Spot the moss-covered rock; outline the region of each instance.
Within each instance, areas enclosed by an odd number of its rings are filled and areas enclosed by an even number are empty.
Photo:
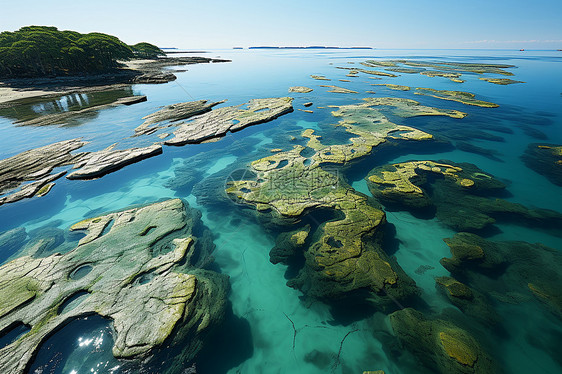
[[[340,218],[321,224],[315,232],[311,234],[313,238],[304,254],[306,262],[304,267],[296,278],[290,281],[291,285],[299,288],[310,296],[328,299],[341,298],[351,291],[368,290],[375,305],[391,304],[393,299],[404,299],[417,292],[414,283],[390,257],[381,249],[379,228],[385,221],[385,214],[369,201],[367,197],[355,191],[336,174],[325,170],[322,165],[342,165],[369,154],[374,148],[388,140],[431,140],[432,136],[416,129],[393,124],[377,110],[360,105],[340,107],[334,115],[342,120],[338,123],[350,134],[350,141],[346,144],[325,145],[312,129],[305,130],[301,136],[309,139],[306,147],[296,145],[292,150],[278,153],[252,162],[250,170],[256,179],[249,180],[231,181],[226,192],[244,203],[254,205],[259,212],[270,212],[281,220],[298,219],[310,210],[325,209],[339,212]],[[306,149],[313,154],[307,157],[303,156]]]
[[[460,373],[476,373],[489,374],[497,372],[490,356],[483,349],[480,343],[469,333],[451,322],[440,319],[431,319],[426,317],[421,313],[413,309],[407,308],[390,314],[390,321],[394,332],[405,348],[412,352],[420,361],[427,368],[436,372],[445,374]]]
[[[192,233],[193,226],[198,224],[199,217],[195,211],[186,208],[181,200],[175,199],[140,208],[131,209],[84,221],[74,226],[72,230],[85,230],[87,235],[74,250],[64,254],[57,253],[46,257],[22,256],[0,267],[0,332],[17,323],[22,323],[32,328],[29,332],[0,350],[0,371],[7,373],[24,373],[43,341],[69,321],[84,316],[95,314],[111,319],[115,330],[113,351],[114,357],[147,363],[156,355],[165,354],[162,348],[174,346],[180,350],[182,361],[189,362],[199,350],[207,333],[222,319],[226,300],[227,281],[219,274],[195,268],[191,257],[206,258],[211,248],[205,248]],[[85,295],[74,308],[66,308],[67,304],[77,295]],[[110,221],[113,226],[104,231]]]
[[[481,230],[493,224],[498,220],[559,230],[562,223],[562,214],[547,209],[531,209],[519,204],[492,197],[505,189],[506,185],[472,164],[444,161],[412,161],[378,167],[371,170],[366,179],[369,189],[373,196],[386,205],[409,210],[417,213],[434,211],[437,218],[442,222],[458,231],[474,231]]]

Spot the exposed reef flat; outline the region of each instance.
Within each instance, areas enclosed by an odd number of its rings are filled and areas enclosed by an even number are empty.
[[[496,372],[496,368],[489,354],[485,352],[481,345],[471,334],[455,324],[447,320],[435,318],[429,318],[414,309],[407,308],[390,314],[390,320],[392,329],[404,347],[413,353],[423,365],[434,372],[443,374],[470,373],[492,374]]]
[[[393,77],[397,77],[397,75],[391,73],[374,70],[365,69],[361,68],[353,67],[354,68],[344,67],[336,67],[339,69],[343,69],[352,71],[357,73],[361,72],[361,73],[373,75],[378,76]]]
[[[491,74],[498,74],[510,76],[514,74],[503,69],[514,68],[514,65],[500,64],[463,63],[457,62],[433,62],[409,60],[391,60],[397,64],[401,64],[412,67],[433,68],[438,70],[447,71],[466,72],[471,73],[482,74],[486,73]]]
[[[389,67],[391,68],[387,68],[384,70],[388,71],[400,73],[411,74],[416,74],[421,72],[425,70],[426,69],[421,68],[415,69],[416,68],[398,67]]]
[[[423,71],[419,73],[421,74],[430,77],[441,77],[448,78],[456,82],[462,82],[460,83],[464,82],[458,78],[462,75],[459,73],[450,72],[432,71]]]
[[[538,144],[534,143],[529,145],[522,158],[527,167],[546,177],[555,185],[562,186],[562,145],[550,144]]]
[[[412,161],[373,168],[366,179],[369,189],[373,195],[384,204],[416,212],[425,211],[426,213],[434,211],[436,217],[443,223],[458,231],[477,231],[494,224],[496,220],[505,221],[515,221],[520,224],[548,229],[559,230],[562,225],[562,214],[548,209],[533,209],[501,199],[492,197],[505,190],[505,185],[472,164],[464,163],[453,163],[449,161]]]
[[[519,83],[524,83],[526,82],[514,80],[506,78],[490,78],[482,77],[478,79],[488,82],[499,85],[507,85]]]
[[[140,135],[151,134],[163,127],[167,127],[161,123],[164,122],[169,122],[171,123],[186,119],[210,111],[215,106],[224,102],[225,101],[213,102],[209,102],[206,100],[193,101],[168,105],[158,111],[144,117],[143,118],[145,121],[135,129],[135,135]]]
[[[475,288],[500,302],[519,303],[535,299],[548,311],[562,319],[562,291],[560,287],[562,280],[559,270],[562,265],[562,256],[558,250],[547,247],[539,243],[529,243],[517,241],[494,242],[469,233],[457,233],[452,238],[444,239],[451,251],[452,258],[442,258],[441,263],[453,276],[465,279]]]
[[[251,162],[250,171],[257,176],[253,180],[230,181],[226,192],[242,202],[255,206],[258,212],[271,212],[274,219],[298,221],[308,211],[320,209],[329,209],[342,213],[342,218],[322,224],[315,233],[308,234],[306,226],[277,239],[277,249],[284,242],[288,255],[275,248],[271,254],[273,260],[280,261],[298,251],[300,238],[306,242],[308,250],[304,252],[305,266],[289,284],[302,290],[310,297],[330,300],[343,298],[360,289],[370,289],[370,301],[379,307],[392,305],[392,300],[402,300],[416,294],[417,290],[413,282],[392,259],[387,256],[380,246],[378,229],[385,221],[385,214],[363,195],[356,192],[334,173],[325,170],[320,166],[329,164],[342,165],[369,154],[374,148],[387,141],[396,140],[432,140],[431,135],[409,127],[393,124],[378,111],[360,104],[341,107],[334,115],[341,119],[339,125],[350,134],[349,144],[324,145],[312,129],[305,130],[301,136],[309,139],[306,147],[296,146],[290,151],[282,152]],[[303,154],[310,151],[314,152],[306,158]]]
[[[71,230],[84,230],[87,234],[75,249],[65,254],[54,254],[45,258],[20,257],[0,267],[0,287],[2,291],[0,306],[0,330],[5,331],[18,322],[30,327],[30,331],[0,350],[0,368],[3,373],[25,373],[44,339],[70,321],[80,317],[95,314],[111,319],[115,331],[113,351],[114,357],[146,363],[165,346],[178,346],[183,363],[191,361],[202,346],[206,334],[222,320],[226,299],[226,282],[224,276],[195,268],[191,262],[195,252],[197,238],[193,237],[192,228],[200,220],[196,212],[187,210],[181,200],[175,199],[141,208],[132,209],[82,221],[71,227]],[[201,255],[208,256],[209,249],[200,247]]]
[[[84,153],[73,155],[71,152],[80,148],[86,144],[82,139],[74,139],[60,142],[38,148],[26,151],[6,159],[0,160],[0,194],[14,193],[0,198],[0,205],[9,202],[17,201],[27,197],[32,197],[44,186],[48,183],[61,177],[64,173],[51,174],[54,168],[72,164],[79,161],[83,158]],[[20,191],[12,191],[22,186]],[[27,182],[33,182],[23,185],[21,185]]]
[[[316,80],[319,80],[330,81],[331,79],[324,77],[326,76],[316,75],[311,75],[310,77]]]
[[[460,119],[466,117],[467,113],[454,110],[441,109],[422,105],[418,102],[414,100],[401,98],[389,97],[383,97],[379,98],[363,98],[364,103],[347,106],[331,106],[337,108],[348,108],[353,110],[372,109],[376,107],[388,107],[392,114],[400,117],[407,118],[419,116],[446,116]],[[334,116],[338,116],[338,112],[335,112]]]
[[[228,131],[233,132],[238,131],[248,126],[254,125],[270,121],[282,115],[289,113],[293,111],[292,103],[293,99],[289,97],[275,98],[253,99],[246,104],[246,109],[242,109],[242,105],[219,108],[199,116],[188,122],[178,124],[177,128],[174,132],[174,138],[165,141],[165,145],[183,145],[189,143],[199,143],[203,141],[224,136]]]
[[[126,166],[144,159],[155,156],[162,153],[162,145],[154,145],[142,148],[134,148],[122,150],[114,150],[115,144],[105,149],[87,154],[79,163],[74,165],[74,168],[79,170],[69,173],[66,177],[69,179],[92,179],[99,178],[107,174],[120,169]]]
[[[308,93],[314,91],[311,88],[303,86],[294,86],[289,88],[289,93]]]
[[[320,85],[320,87],[330,88],[331,89],[326,92],[335,93],[353,94],[357,94],[359,92],[348,89],[337,86],[331,85]]]
[[[429,96],[440,99],[454,101],[468,105],[470,105],[488,108],[495,108],[500,106],[494,103],[484,101],[476,99],[474,94],[466,92],[458,91],[443,90],[439,90],[428,88],[416,88],[415,94]]]
[[[393,90],[404,91],[409,91],[411,87],[407,86],[391,84],[370,84],[373,86],[385,86],[385,87]]]

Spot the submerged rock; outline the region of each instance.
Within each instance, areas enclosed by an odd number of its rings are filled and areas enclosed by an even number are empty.
[[[237,106],[223,107],[201,115],[189,122],[179,124],[174,132],[174,138],[165,141],[165,145],[183,145],[189,143],[199,143],[205,140],[224,136],[228,131],[233,132],[238,131],[248,126],[268,122],[282,115],[289,113],[293,111],[292,103],[293,99],[288,97],[283,97],[279,98],[274,98],[252,99],[246,104],[247,108],[243,110],[242,105]]]
[[[162,153],[162,145],[154,145],[142,148],[134,148],[123,150],[113,150],[115,144],[103,150],[87,154],[82,161],[73,167],[80,169],[72,172],[65,177],[69,179],[92,179],[99,178],[107,174],[123,168],[123,167]]]
[[[558,250],[547,247],[538,243],[531,243],[511,241],[499,242],[489,241],[476,235],[468,233],[458,233],[451,238],[443,239],[450,248],[452,258],[442,258],[441,263],[452,275],[463,277],[472,283],[481,293],[485,293],[503,302],[510,298],[510,303],[517,303],[533,297],[537,299],[553,313],[562,319],[562,277],[559,271],[562,267],[562,256]],[[516,300],[510,296],[516,294],[523,295]]]
[[[181,200],[175,199],[140,208],[136,208],[82,221],[73,226],[70,230],[85,230],[87,237],[75,249],[65,254],[54,254],[44,258],[20,257],[0,267],[0,331],[6,331],[16,324],[25,324],[31,330],[0,350],[0,371],[4,373],[24,373],[44,340],[70,321],[85,316],[96,314],[111,319],[115,333],[113,351],[114,357],[146,363],[156,355],[166,354],[168,347],[179,349],[181,362],[189,363],[201,347],[206,335],[222,320],[226,299],[226,279],[219,274],[194,268],[191,262],[192,256],[208,256],[209,249],[200,247],[192,231],[199,218],[195,212],[186,208]],[[73,299],[72,308],[67,307]]]
[[[415,94],[429,96],[440,99],[454,101],[464,104],[488,108],[495,108],[500,106],[494,103],[484,101],[476,99],[474,94],[468,92],[458,91],[443,90],[439,90],[428,88],[416,88]]]
[[[428,369],[444,374],[451,374],[460,373],[464,374],[473,373],[491,374],[497,371],[489,355],[483,349],[480,343],[469,333],[451,322],[440,319],[430,319],[414,309],[407,308],[390,314],[390,320],[392,329],[405,348],[412,352]]]
[[[73,155],[71,152],[80,148],[87,143],[79,139],[74,139],[63,141],[26,151],[6,159],[0,160],[0,194],[8,194],[0,199],[0,205],[20,200],[24,198],[32,197],[49,183],[65,174],[63,171],[52,175],[51,172],[57,167],[69,165],[79,161],[84,157],[84,153]],[[26,182],[32,182],[25,185],[18,191],[13,191]]]
[[[370,191],[381,203],[418,213],[434,211],[437,218],[443,223],[458,231],[474,231],[483,229],[493,224],[498,220],[544,228],[560,229],[562,222],[562,214],[548,209],[531,209],[519,204],[492,197],[505,189],[505,185],[472,164],[464,163],[457,164],[446,160],[437,162],[433,161],[413,161],[377,167],[370,172],[366,179]]]
[[[22,247],[25,242],[27,238],[27,233],[25,228],[17,228],[0,233],[0,263],[4,261],[11,256],[18,250]]]
[[[522,158],[526,166],[549,179],[554,185],[562,186],[562,145],[550,144],[530,144],[522,157]]]
[[[494,326],[499,323],[500,318],[490,304],[490,300],[486,296],[451,277],[447,277],[438,277],[435,279],[437,289],[441,291],[446,296],[450,302],[461,310],[465,314],[481,322],[485,325]]]

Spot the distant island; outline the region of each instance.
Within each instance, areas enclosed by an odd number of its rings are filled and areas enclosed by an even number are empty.
[[[116,37],[111,35],[96,32],[85,34],[70,30],[60,31],[56,27],[40,26],[25,26],[14,32],[7,31],[0,33],[0,78],[29,78],[63,76],[68,76],[82,74],[96,74],[111,71],[121,66],[117,60],[129,60],[135,58],[152,59],[166,55],[159,47],[144,42],[133,45],[127,45]]]
[[[254,47],[249,47],[249,49],[366,49],[370,50],[371,49],[375,49],[372,47],[347,47],[315,46],[289,46],[285,47],[281,46],[256,46]]]

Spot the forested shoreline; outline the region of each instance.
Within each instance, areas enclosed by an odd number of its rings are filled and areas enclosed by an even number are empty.
[[[163,51],[154,45],[144,42],[133,45],[128,45],[114,36],[96,32],[85,34],[68,30],[60,31],[56,27],[42,26],[25,26],[14,32],[7,31],[0,33],[0,78],[25,78],[67,76],[71,75],[104,73],[120,67],[118,60],[127,60],[135,58],[157,58],[164,55]]]

